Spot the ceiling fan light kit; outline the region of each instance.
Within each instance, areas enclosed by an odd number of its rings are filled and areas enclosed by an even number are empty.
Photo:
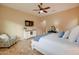
[[[40,13],[43,13],[43,10],[40,10]]]

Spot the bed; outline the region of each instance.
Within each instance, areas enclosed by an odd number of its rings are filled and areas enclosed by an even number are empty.
[[[69,38],[60,38],[58,35],[58,33],[51,33],[47,35],[43,36],[39,39],[39,41],[32,40],[32,45],[31,43],[32,49],[35,49],[43,54],[48,55],[79,55],[79,46],[78,42],[75,42],[77,37],[78,37],[79,33],[79,26],[76,27],[71,30],[69,36],[68,34]]]

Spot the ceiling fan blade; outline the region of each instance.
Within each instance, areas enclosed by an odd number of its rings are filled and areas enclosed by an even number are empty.
[[[47,11],[43,10],[43,12],[47,13]]]
[[[39,11],[39,9],[33,9],[33,11]]]
[[[50,9],[50,7],[45,7],[47,8],[43,8],[46,9]]]
[[[42,9],[42,8],[39,4],[38,6],[40,9],[41,11]]]

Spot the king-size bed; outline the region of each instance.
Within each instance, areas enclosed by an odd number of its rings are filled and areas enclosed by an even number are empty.
[[[60,38],[58,33],[51,33],[44,36],[40,37],[38,41],[37,40],[32,40],[32,44],[31,45],[32,46],[32,49],[35,49],[43,54],[45,54],[45,55],[79,55],[79,37],[78,36],[79,36],[79,26],[76,26],[75,28],[72,29],[72,30],[69,30],[69,32],[67,32],[64,34],[66,37],[64,37]],[[67,37],[68,36],[68,37]],[[67,38],[66,37],[67,37]]]

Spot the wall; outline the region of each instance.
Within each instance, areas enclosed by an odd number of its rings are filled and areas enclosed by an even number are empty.
[[[44,31],[45,32],[49,30],[50,26],[55,25],[58,30],[61,31],[67,31],[65,30],[70,29],[77,25],[79,22],[79,7],[77,7],[64,11],[47,16],[43,17],[42,16],[42,21],[43,19],[46,23],[45,22],[46,25]]]
[[[58,28],[60,31],[64,31],[73,27],[77,24],[78,24],[79,20],[79,7],[73,8],[69,10],[64,11],[57,13],[47,16],[43,17],[39,17],[26,13],[16,10],[10,8],[0,5],[0,34],[2,32],[3,33],[7,33],[11,35],[16,35],[21,38],[23,38],[24,23],[25,19],[28,20],[33,20],[34,22],[34,27],[30,28],[32,29],[36,29],[37,33],[37,35],[39,35],[46,32],[48,29],[49,31],[50,26],[55,25],[57,29]]]
[[[40,24],[40,22],[39,17],[31,15],[31,14],[26,13],[16,10],[10,8],[0,5],[0,32],[5,33],[7,33],[11,35],[16,35],[21,38],[23,38],[23,32],[25,23],[23,22],[26,20],[30,20],[34,21],[34,26],[30,28],[32,29],[36,29],[38,36],[41,32],[41,29],[39,28],[41,28],[39,24]]]

